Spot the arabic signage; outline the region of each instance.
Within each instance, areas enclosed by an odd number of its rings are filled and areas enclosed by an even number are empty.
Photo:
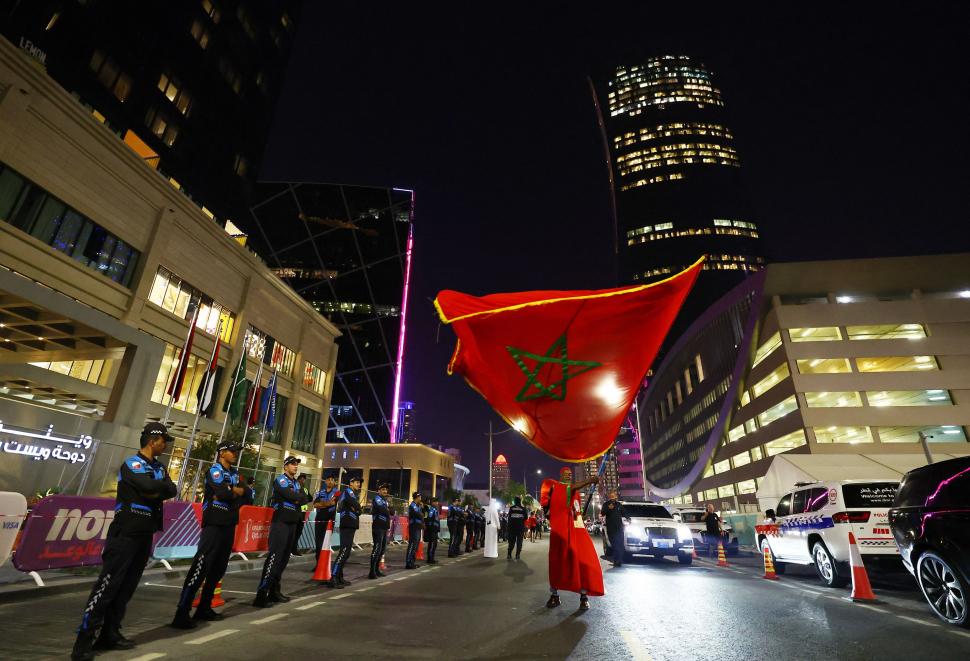
[[[55,434],[53,425],[49,426],[46,431],[41,431],[5,425],[0,420],[0,451],[6,454],[19,455],[37,461],[54,460],[74,464],[86,461],[93,452],[96,443],[89,434],[73,437]]]
[[[254,506],[242,506],[239,511],[239,522],[236,528],[233,547],[233,551],[242,553],[268,550],[268,542],[273,512],[273,508]]]
[[[26,500],[22,494],[13,492],[0,492],[0,567],[4,564],[9,557],[27,510]]]

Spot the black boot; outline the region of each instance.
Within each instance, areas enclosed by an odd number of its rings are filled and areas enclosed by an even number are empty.
[[[98,650],[128,650],[132,649],[136,646],[135,642],[124,637],[119,630],[111,630],[106,627],[104,627],[94,644],[93,649]]]
[[[378,567],[375,573],[379,577],[383,577],[387,575],[381,571],[379,567]]]
[[[188,610],[178,609],[170,625],[171,627],[179,629],[188,630],[196,628],[197,624],[190,616]]]
[[[584,594],[580,596],[580,604],[579,606],[580,610],[589,610],[590,606],[588,596]]]
[[[93,661],[95,654],[93,650],[94,640],[94,635],[90,632],[79,632],[71,654],[72,661]]]
[[[559,595],[554,594],[550,595],[549,599],[546,604],[546,608],[553,608],[557,607],[561,605],[561,603]]]
[[[258,590],[252,606],[259,608],[268,608],[274,605],[270,598],[270,592],[268,589]]]
[[[342,568],[339,574],[340,587],[346,587],[352,585],[351,581],[346,580],[343,574]]]
[[[211,621],[220,621],[224,619],[224,616],[213,610],[210,606],[203,608],[201,607],[197,608],[192,619],[198,620]]]
[[[280,590],[279,584],[275,584],[271,590],[269,596],[270,600],[276,603],[285,603],[290,601],[289,597],[281,593],[281,588]]]

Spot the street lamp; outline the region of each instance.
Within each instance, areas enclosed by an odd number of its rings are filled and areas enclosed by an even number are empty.
[[[399,461],[394,461],[399,467],[399,486],[397,494],[399,498],[403,498],[402,496],[403,474],[404,469],[403,464]]]

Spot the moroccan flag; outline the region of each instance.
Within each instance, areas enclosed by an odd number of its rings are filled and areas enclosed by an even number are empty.
[[[186,340],[176,364],[172,379],[166,392],[171,396],[173,402],[177,402],[180,397],[183,384],[187,371],[196,329],[196,323],[198,312],[198,305],[192,316],[190,323],[190,328]]]
[[[702,267],[703,258],[684,271],[658,283],[596,291],[542,291],[499,294],[477,297],[453,291],[441,291],[434,303],[443,322],[452,325],[459,339],[447,372],[461,374],[507,422],[535,446],[560,460],[576,462],[595,458],[609,450],[653,360]]]

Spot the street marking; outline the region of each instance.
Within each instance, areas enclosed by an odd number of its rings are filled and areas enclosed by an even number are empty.
[[[142,585],[148,586],[182,590],[182,586],[159,584],[151,582],[146,582]],[[255,595],[257,592],[242,591],[222,589],[222,592],[225,593],[244,594],[249,595]]]
[[[228,629],[226,630],[220,631],[185,642],[188,645],[201,645],[217,639],[237,633],[240,630],[232,629]]]
[[[374,587],[364,587],[353,591],[356,592],[365,592],[374,589]]]
[[[343,593],[336,595],[329,598],[331,600],[336,600],[345,598],[350,596],[350,593]]]
[[[274,621],[287,617],[289,613],[279,613],[273,615],[256,620],[253,621],[249,624],[258,625],[265,624]]]
[[[130,661],[152,661],[152,660],[164,657],[168,654],[164,653],[159,653],[150,653],[139,656],[129,660]]]
[[[968,632],[962,631],[951,628],[947,629],[952,633],[962,636],[966,637],[970,637],[970,632]]]
[[[856,605],[863,608],[884,614],[890,613],[885,609],[874,606],[863,604],[857,603]]]
[[[632,631],[626,630],[621,630],[620,633],[627,647],[631,654],[634,661],[654,661],[646,649]]]
[[[921,624],[927,626],[936,626],[936,623],[930,622],[923,620],[902,615],[897,615],[898,618],[906,620],[914,623]]]
[[[302,606],[297,607],[295,610],[304,611],[316,607],[325,603],[324,601],[313,602]]]

